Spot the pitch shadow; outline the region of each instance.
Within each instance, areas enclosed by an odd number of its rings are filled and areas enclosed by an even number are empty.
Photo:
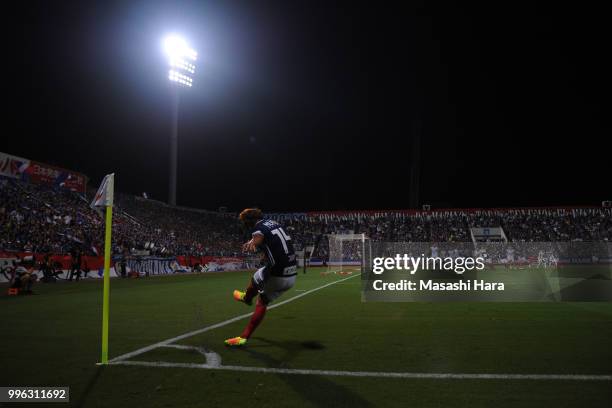
[[[277,374],[277,377],[289,386],[306,400],[319,407],[333,406],[334,407],[344,406],[351,407],[372,407],[371,403],[342,385],[336,383],[327,377],[315,375]],[[255,338],[258,340],[266,343],[272,346],[285,350],[286,353],[282,358],[276,359],[268,355],[249,348],[242,349],[247,353],[257,360],[263,363],[268,367],[277,367],[281,368],[286,367],[286,363],[292,360],[301,352],[305,350],[321,350],[326,347],[318,341],[304,341],[300,342],[294,341],[279,342],[263,338]]]
[[[106,366],[100,365],[95,367],[95,371],[89,380],[85,388],[74,405],[76,407],[81,407],[85,406],[86,400],[96,384],[100,376],[104,370]]]

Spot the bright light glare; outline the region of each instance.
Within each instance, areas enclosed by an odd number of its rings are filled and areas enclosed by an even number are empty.
[[[171,61],[177,59],[181,59],[186,58],[195,61],[197,58],[197,52],[189,47],[185,39],[175,35],[172,35],[165,38],[163,45],[164,51]]]

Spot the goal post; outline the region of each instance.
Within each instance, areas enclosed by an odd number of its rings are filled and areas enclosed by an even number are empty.
[[[327,260],[327,273],[345,274],[362,273],[365,266],[364,263],[366,259],[366,251],[368,247],[368,239],[364,233],[358,234],[332,234],[328,235],[329,250]]]
[[[298,250],[296,252],[297,262],[299,267],[303,268],[303,273],[305,274],[309,265],[309,261],[314,251],[314,245],[307,245],[303,247],[305,248],[304,249]]]

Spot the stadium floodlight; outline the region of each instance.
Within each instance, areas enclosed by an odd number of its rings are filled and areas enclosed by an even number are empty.
[[[163,45],[164,51],[167,57],[170,68],[169,73],[169,80],[179,85],[191,87],[193,80],[192,76],[195,72],[196,67],[195,62],[197,59],[197,52],[189,46],[185,39],[175,35],[172,35],[165,38]]]
[[[169,189],[169,205],[176,205],[177,166],[178,132],[179,87],[191,88],[193,84],[193,76],[195,73],[196,67],[195,63],[198,56],[197,52],[191,48],[185,39],[176,35],[170,35],[163,40],[163,50],[168,59],[169,69],[168,74],[168,78],[175,86],[172,87],[173,103],[172,126],[172,133],[170,141],[170,166]]]

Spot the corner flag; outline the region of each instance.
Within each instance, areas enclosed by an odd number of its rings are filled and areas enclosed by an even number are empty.
[[[104,207],[113,206],[114,192],[114,173],[106,175],[103,180],[93,200],[90,205],[91,208],[100,207]]]
[[[103,305],[102,328],[102,345],[101,364],[108,364],[108,342],[109,320],[109,306],[110,272],[111,241],[112,233],[112,213],[114,193],[114,173],[105,176],[90,206],[91,208],[95,209],[98,207],[106,207],[105,238],[104,259],[103,292]]]

